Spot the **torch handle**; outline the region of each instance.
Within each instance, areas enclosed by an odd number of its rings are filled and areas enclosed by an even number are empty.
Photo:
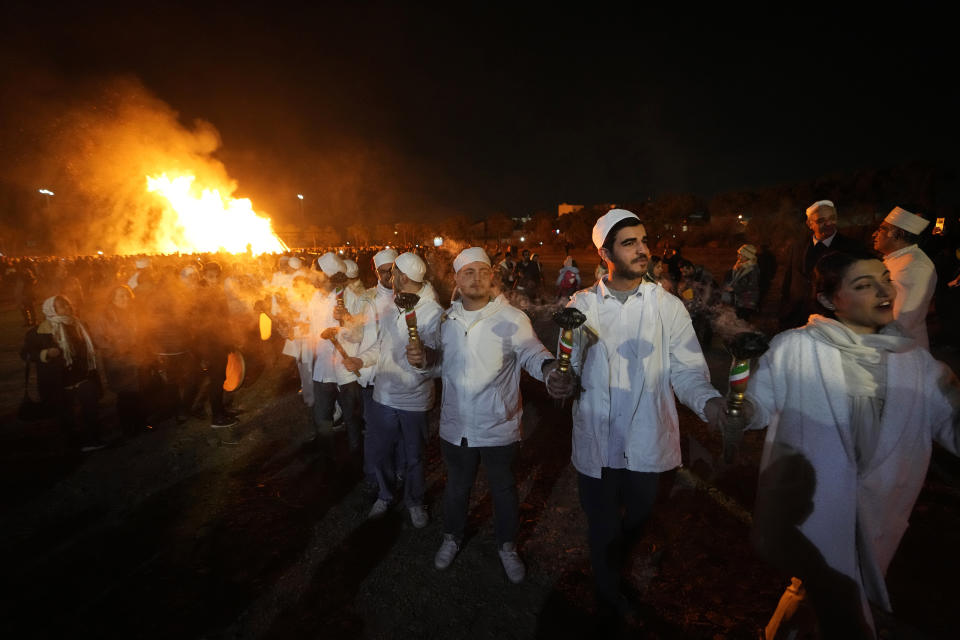
[[[562,328],[558,342],[558,351],[557,349],[558,363],[557,370],[564,374],[568,373],[571,367],[571,356],[573,344],[573,328]]]
[[[723,451],[724,463],[733,464],[736,460],[746,423],[743,407],[745,400],[745,394],[750,374],[750,359],[735,359],[731,367],[729,381],[730,386],[727,401],[726,419],[723,431]]]
[[[350,357],[336,338],[329,338],[335,348],[344,360]],[[360,372],[353,372],[356,377],[360,377]]]
[[[408,332],[408,338],[410,343],[416,343],[420,341],[415,310],[411,309],[405,311],[405,321]]]

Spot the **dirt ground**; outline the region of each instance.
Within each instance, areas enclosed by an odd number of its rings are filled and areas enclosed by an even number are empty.
[[[235,395],[234,406],[244,410],[240,425],[224,433],[211,431],[206,420],[160,421],[134,439],[119,440],[108,396],[102,401],[111,447],[89,455],[69,451],[53,423],[20,423],[14,416],[22,392],[23,370],[17,352],[23,334],[17,314],[7,300],[0,307],[0,562],[7,587],[0,603],[0,632],[4,637],[183,638],[571,638],[596,636],[584,517],[579,506],[570,456],[570,408],[556,406],[533,379],[523,381],[525,436],[517,468],[522,523],[519,543],[529,574],[523,585],[510,585],[499,566],[482,472],[471,503],[468,538],[450,570],[437,572],[431,562],[441,538],[440,499],[445,478],[437,440],[437,411],[432,412],[426,468],[430,525],[415,530],[401,507],[376,522],[364,519],[373,499],[362,491],[359,459],[349,454],[341,431],[335,463],[297,445],[304,426],[304,411],[292,369],[273,341],[248,354],[256,378]],[[788,580],[760,563],[746,541],[762,433],[747,433],[739,464],[723,469],[717,459],[721,440],[681,407],[685,467],[663,478],[659,505],[630,562],[627,580],[642,604],[640,621],[623,635],[640,638],[756,638]],[[952,607],[960,595],[960,465],[938,451],[909,529],[888,576],[901,638],[953,638]],[[723,390],[727,357],[716,346],[707,353],[716,384]],[[542,316],[536,324],[548,346],[556,340]]]

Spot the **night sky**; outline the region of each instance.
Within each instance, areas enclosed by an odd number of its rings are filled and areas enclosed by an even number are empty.
[[[296,214],[295,193],[305,193],[312,215],[367,215],[372,221],[435,218],[459,211],[475,218],[499,210],[515,215],[571,203],[627,202],[671,192],[713,193],[807,180],[831,173],[919,161],[948,166],[956,164],[958,98],[954,34],[946,17],[932,13],[837,15],[813,8],[807,16],[775,10],[744,15],[687,13],[669,18],[637,8],[558,11],[559,4],[526,9],[403,8],[379,3],[341,3],[297,9],[270,2],[246,9],[231,2],[196,8],[143,1],[118,8],[42,7],[4,3],[0,47],[3,142],[24,147],[23,138],[7,135],[34,113],[29,100],[56,100],[119,76],[133,78],[177,112],[185,125],[200,117],[218,129],[223,142],[217,154],[244,194],[281,221]],[[5,152],[6,159],[29,157],[29,148]],[[25,188],[0,175],[2,189]]]

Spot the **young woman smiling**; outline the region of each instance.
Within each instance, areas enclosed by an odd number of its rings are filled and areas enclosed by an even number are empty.
[[[934,439],[956,455],[960,447],[957,423],[960,395],[954,373],[905,335],[892,318],[895,292],[883,262],[871,256],[832,253],[819,260],[815,274],[816,295],[825,315],[811,315],[806,326],[776,335],[750,382],[748,397],[754,410],[751,428],[767,427],[755,510],[753,540],[761,555],[788,574],[802,580],[823,637],[874,638],[878,620],[886,620],[892,608],[883,578],[904,532],[925,477]]]

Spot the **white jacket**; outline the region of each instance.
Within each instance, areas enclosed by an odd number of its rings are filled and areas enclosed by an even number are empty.
[[[519,387],[521,367],[538,380],[543,380],[542,364],[554,357],[539,341],[526,314],[512,306],[500,295],[485,306],[475,322],[469,325],[464,320],[462,302],[454,302],[443,318],[441,329],[441,365],[443,386],[439,435],[445,440],[458,446],[465,437],[470,447],[507,445],[520,440],[522,405]]]
[[[704,421],[703,409],[708,399],[722,395],[710,384],[709,372],[687,312],[680,300],[656,284],[643,283],[624,305],[610,294],[602,279],[591,287],[577,292],[568,304],[586,314],[586,323],[574,332],[574,344],[571,358],[574,369],[581,377],[582,390],[573,407],[572,461],[578,472],[600,479],[602,467],[611,466],[608,449],[612,420],[627,421],[625,448],[625,459],[614,466],[640,472],[663,472],[681,465],[678,420],[674,394]]]
[[[915,338],[921,347],[930,348],[926,324],[926,318],[936,285],[937,278],[934,266],[931,260],[917,245],[914,244],[888,254],[882,259],[889,272],[897,293],[894,303],[893,313],[895,319],[910,337]]]
[[[352,382],[360,382],[361,386],[366,386],[372,372],[368,369],[360,371],[360,378],[343,366],[343,359],[330,341],[320,337],[323,330],[329,327],[339,327],[339,323],[332,315],[337,302],[334,292],[326,293],[318,290],[310,301],[308,311],[310,323],[310,338],[315,356],[313,380],[320,382],[332,382],[340,385]],[[345,288],[344,293],[344,306],[351,315],[355,316],[353,325],[341,328],[336,338],[349,356],[355,356],[375,341],[375,331],[365,331],[367,319],[375,316],[374,307],[366,297],[358,296],[351,288]]]
[[[812,338],[804,327],[776,335],[751,378],[747,396],[756,409],[752,429],[768,425],[763,452],[755,523],[761,523],[756,533],[772,529],[773,519],[792,512],[783,500],[792,485],[800,485],[795,469],[785,478],[776,474],[786,456],[808,461],[814,473],[813,495],[797,495],[802,522],[784,531],[797,530],[822,556],[829,567],[846,576],[858,586],[861,596],[890,610],[883,576],[908,525],[908,519],[924,481],[934,439],[956,454],[960,437],[956,416],[960,415],[957,381],[948,368],[918,346],[902,353],[888,353],[886,363],[886,395],[877,445],[867,468],[858,472],[850,421],[850,406],[839,349]],[[800,550],[782,547],[790,542],[757,539],[762,545],[793,558]],[[870,621],[870,612],[864,601],[865,619]],[[771,515],[759,505],[770,504]]]
[[[376,341],[358,355],[367,367],[376,367],[376,381],[372,398],[380,404],[404,411],[426,411],[433,407],[435,396],[435,382],[429,371],[417,369],[410,365],[405,357],[409,336],[404,313],[393,304],[392,309],[385,309],[379,318],[379,331]],[[438,350],[440,322],[443,310],[433,299],[421,298],[415,308],[419,335],[423,346]]]

